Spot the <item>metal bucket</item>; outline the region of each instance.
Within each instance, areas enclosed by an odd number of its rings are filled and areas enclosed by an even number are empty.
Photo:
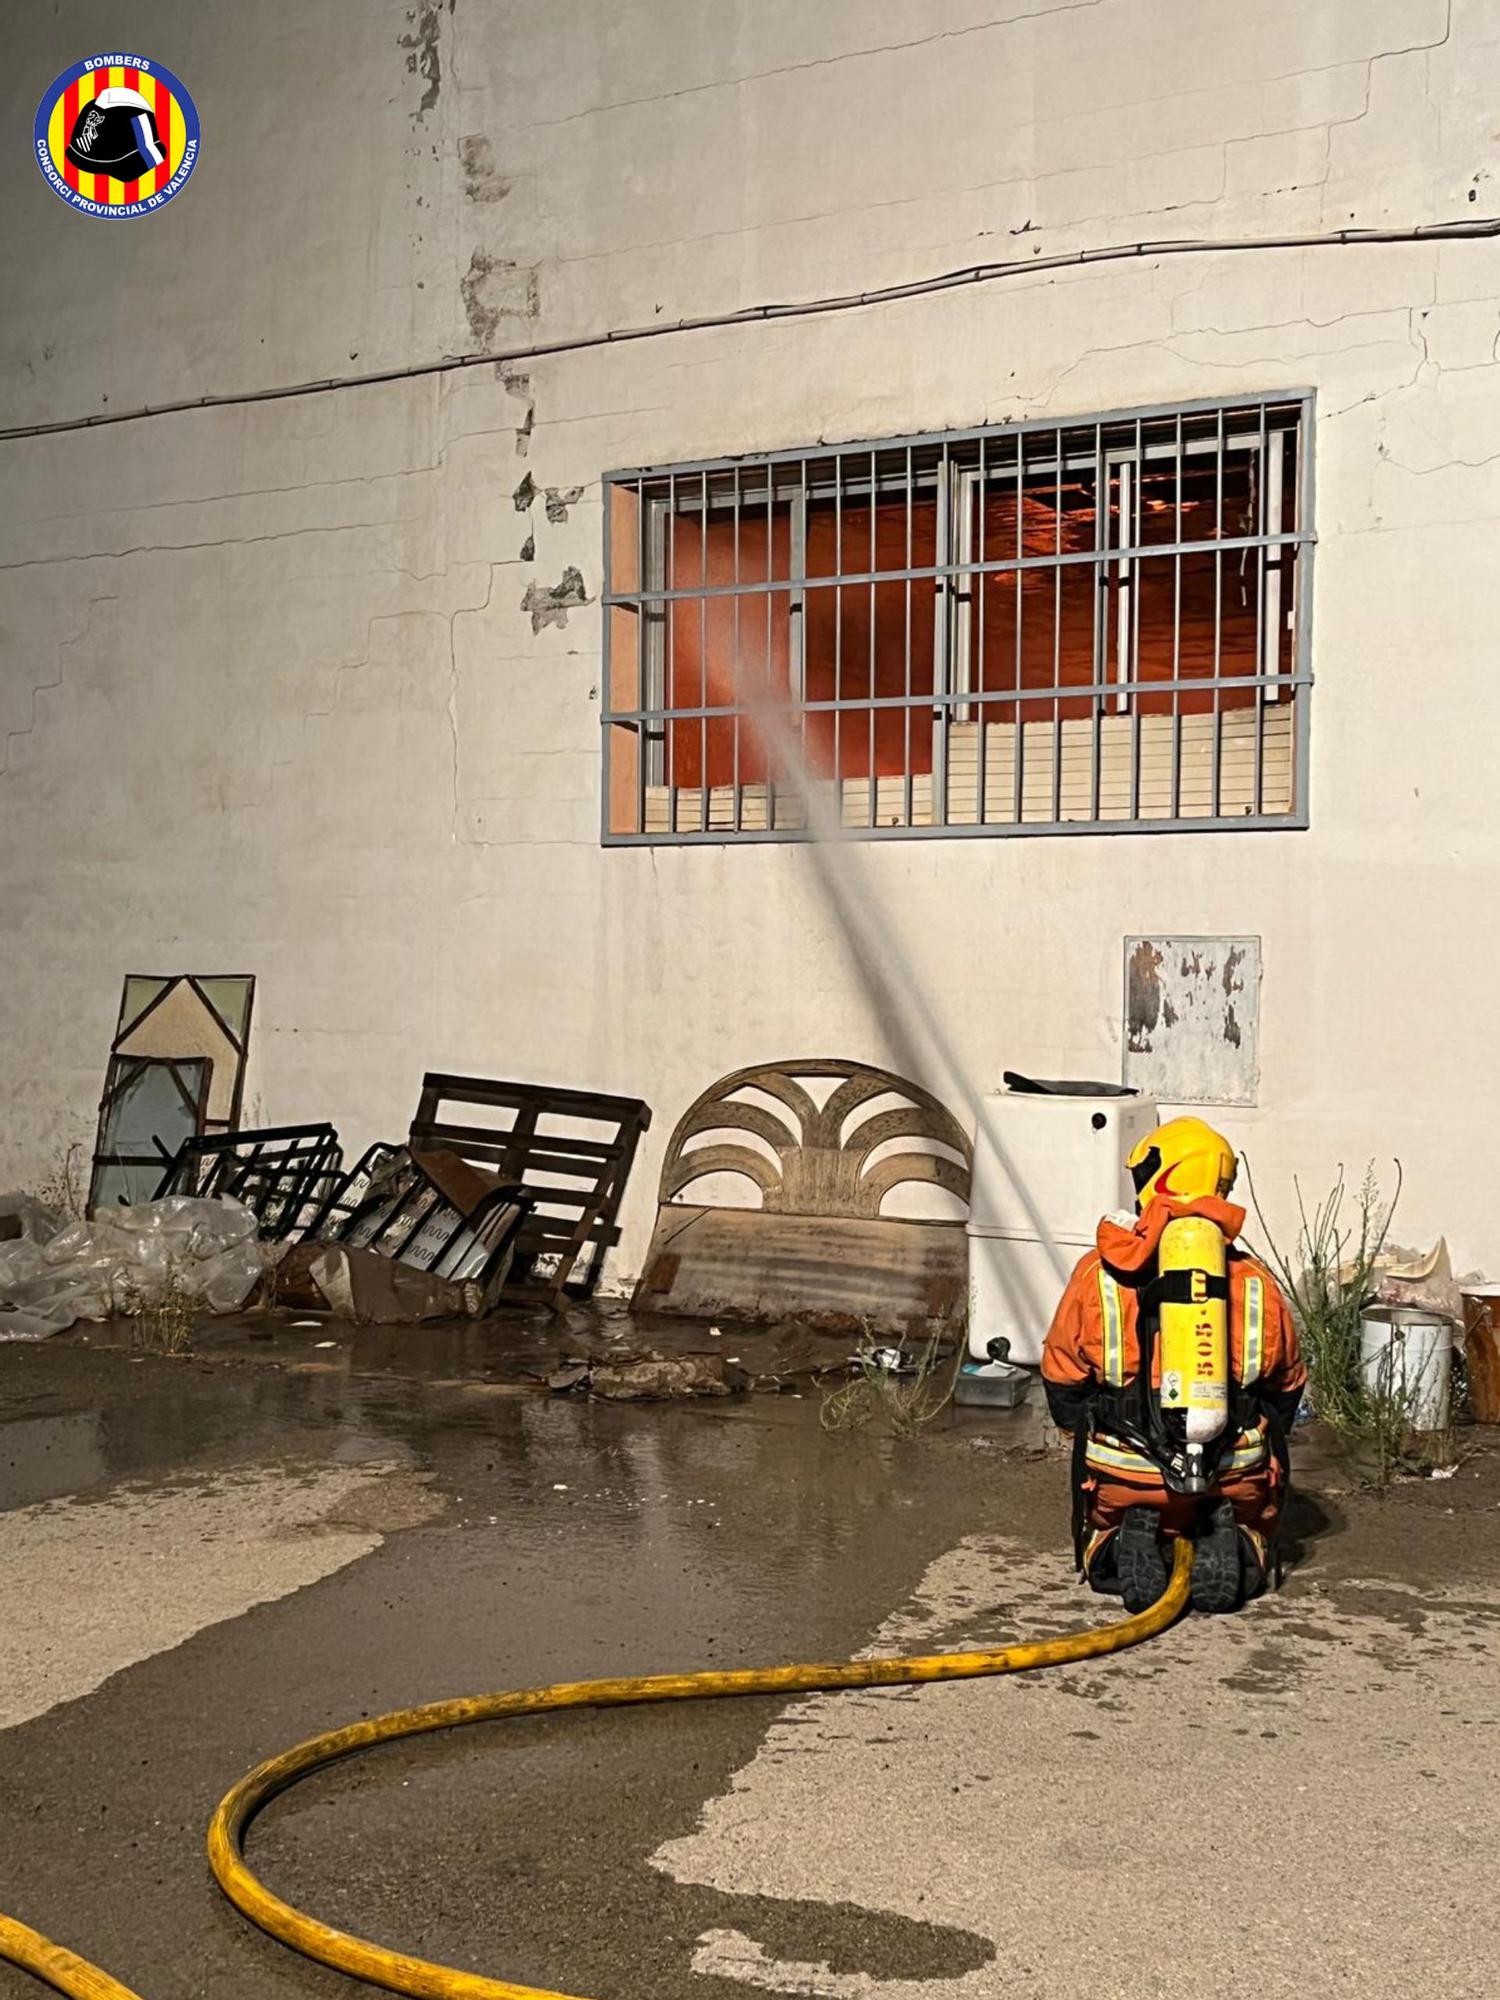
[[[1446,1318],[1413,1308],[1391,1307],[1374,1309],[1363,1318],[1361,1328],[1361,1371],[1366,1390],[1375,1395],[1395,1394],[1408,1400],[1410,1428],[1421,1433],[1446,1430],[1450,1411],[1453,1327]]]

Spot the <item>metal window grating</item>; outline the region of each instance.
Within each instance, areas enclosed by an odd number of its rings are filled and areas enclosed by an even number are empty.
[[[1312,532],[1311,398],[1300,393],[1019,425],[611,474],[606,481],[605,841],[666,843],[805,837],[811,793],[817,816],[869,837],[1306,825],[1308,617]]]

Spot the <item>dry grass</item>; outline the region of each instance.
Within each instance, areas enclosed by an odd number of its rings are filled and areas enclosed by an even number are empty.
[[[164,1288],[156,1299],[148,1301],[132,1280],[116,1291],[112,1302],[116,1313],[132,1322],[132,1344],[150,1352],[169,1355],[182,1355],[191,1351],[194,1330],[201,1305],[199,1299],[182,1285],[174,1268],[169,1263]]]
[[[958,1345],[953,1368],[945,1377],[941,1365],[941,1333],[933,1327],[910,1372],[899,1373],[884,1365],[878,1357],[889,1350],[890,1343],[880,1343],[867,1328],[859,1343],[850,1377],[825,1394],[819,1411],[823,1429],[834,1432],[858,1430],[882,1417],[892,1435],[914,1439],[949,1402],[963,1354],[962,1340]]]
[[[69,1222],[81,1220],[84,1216],[87,1193],[87,1183],[83,1166],[85,1150],[82,1142],[74,1142],[58,1152],[51,1165],[34,1192],[37,1201]]]

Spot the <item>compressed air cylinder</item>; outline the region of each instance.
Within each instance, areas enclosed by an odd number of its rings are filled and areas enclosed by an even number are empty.
[[[1160,1333],[1160,1403],[1163,1410],[1185,1412],[1187,1444],[1206,1444],[1219,1435],[1227,1422],[1229,1399],[1228,1245],[1222,1231],[1205,1217],[1189,1216],[1170,1221],[1163,1232],[1158,1249]]]

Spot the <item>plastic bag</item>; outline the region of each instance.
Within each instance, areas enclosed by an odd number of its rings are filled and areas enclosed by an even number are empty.
[[[34,1235],[0,1244],[0,1339],[40,1339],[84,1319],[96,1321],[158,1305],[175,1292],[200,1302],[215,1314],[235,1311],[244,1304],[268,1265],[254,1213],[234,1200],[169,1197],[159,1201],[102,1212],[90,1220],[69,1223],[41,1241]]]
[[[0,1194],[0,1252],[17,1242],[46,1243],[62,1229],[64,1217],[25,1193]]]
[[[1373,1274],[1373,1303],[1433,1312],[1461,1326],[1464,1318],[1461,1289],[1453,1274],[1447,1242],[1442,1237],[1430,1251],[1422,1254],[1406,1251],[1394,1245],[1387,1246],[1376,1261]]]

